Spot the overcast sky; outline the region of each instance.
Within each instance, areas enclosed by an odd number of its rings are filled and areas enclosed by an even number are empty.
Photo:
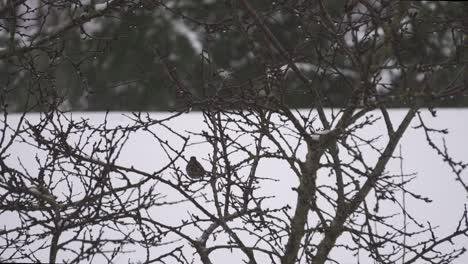
[[[408,198],[407,205],[411,212],[420,219],[423,224],[426,220],[431,222],[432,226],[439,226],[440,236],[447,234],[454,229],[467,201],[467,195],[457,183],[450,170],[426,143],[422,131],[409,129],[403,138],[402,151],[405,158],[403,165],[405,173],[418,172],[418,178],[410,184],[412,190],[431,199],[435,202],[427,204]],[[450,133],[445,137],[451,154],[456,158],[468,160],[468,109],[445,109],[439,111],[439,117],[427,123],[434,125],[438,128],[448,128]],[[258,171],[259,175],[271,176],[280,182],[265,183],[261,192],[265,194],[273,194],[277,197],[268,201],[264,204],[293,203],[296,194],[290,189],[297,184],[295,177],[289,170],[288,165],[272,161],[262,163]],[[124,165],[132,165],[139,169],[151,172],[157,169],[160,164],[161,151],[148,135],[136,134],[131,138],[122,154],[120,163]],[[24,144],[16,143],[12,149],[12,155],[8,161],[13,165],[18,157],[33,172],[36,167],[34,160],[35,153],[33,149]],[[202,114],[194,112],[172,121],[172,128],[179,131],[203,129]],[[163,212],[159,209],[152,210],[154,217],[170,223],[180,222],[182,218],[187,218],[187,207],[166,207]],[[189,148],[185,154],[187,158],[193,155],[197,156],[204,166],[209,166],[203,159],[208,157],[209,150],[207,145],[196,145]],[[226,251],[212,254],[213,263],[240,263],[239,254],[231,253]],[[128,121],[121,113],[110,113],[109,118],[109,126],[122,125]],[[74,118],[86,117],[97,123],[103,120],[104,115],[100,113],[73,113]],[[342,250],[336,250],[331,253],[343,263],[357,263],[356,259],[350,255],[342,254]],[[383,126],[381,124],[361,131],[363,136],[370,136],[379,134],[385,131]],[[129,259],[136,261],[143,251],[137,253],[121,256],[116,263],[127,263]],[[9,225],[14,225],[18,221],[4,214],[0,216],[0,222]],[[399,173],[399,162],[392,162],[387,170],[394,173]],[[404,110],[391,110],[392,119],[401,119]],[[468,245],[468,239],[453,241],[459,246]],[[466,255],[455,263],[468,263],[468,255]],[[28,117],[33,123],[37,118],[37,114],[33,114]],[[168,114],[152,113],[153,117],[162,117]],[[192,237],[197,237],[201,234],[194,231]],[[395,218],[396,223],[401,223],[401,218]],[[185,163],[180,161],[181,168],[185,168]],[[188,252],[193,252],[190,247],[186,247]],[[48,256],[47,252],[43,252],[43,257]],[[59,254],[59,258],[67,256]],[[340,242],[346,242],[343,238]],[[464,178],[468,177],[465,172]]]

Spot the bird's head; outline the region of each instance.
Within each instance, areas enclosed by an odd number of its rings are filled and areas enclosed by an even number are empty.
[[[195,156],[191,156],[190,159],[192,161],[196,161],[196,157]]]

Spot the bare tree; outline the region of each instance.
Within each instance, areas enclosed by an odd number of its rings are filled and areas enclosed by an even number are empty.
[[[428,143],[451,169],[457,180],[468,193],[468,181],[463,178],[468,163],[453,159],[445,143],[438,144],[438,135],[449,132],[429,127],[422,113],[426,108],[436,118],[435,107],[454,97],[466,96],[466,19],[429,16],[427,5],[422,3],[365,0],[349,1],[343,6],[323,1],[278,1],[263,5],[244,0],[226,2],[230,16],[219,21],[215,12],[205,19],[190,16],[190,3],[174,1],[8,1],[0,7],[1,27],[7,48],[0,51],[1,64],[8,65],[0,98],[3,114],[0,143],[0,219],[13,218],[0,231],[0,260],[45,261],[41,254],[48,253],[47,262],[82,263],[97,259],[113,263],[123,254],[143,263],[214,263],[213,256],[221,252],[239,256],[246,263],[341,263],[331,251],[339,248],[359,258],[363,256],[377,263],[452,263],[467,250],[453,241],[468,238],[468,212],[462,207],[459,220],[448,220],[454,228],[450,234],[438,234],[437,228],[413,215],[406,205],[406,198],[431,202],[409,186],[416,175],[388,171],[388,163],[404,158],[397,146],[412,124],[423,131]],[[181,71],[171,56],[171,49],[156,41],[149,44],[164,80],[177,99],[176,111],[161,117],[142,112],[125,114],[125,123],[116,125],[106,115],[101,122],[65,111],[65,104],[72,95],[57,85],[62,77],[55,73],[66,59],[83,82],[82,90],[91,90],[80,68],[97,54],[105,54],[106,46],[85,46],[87,37],[99,43],[119,42],[118,38],[109,39],[86,32],[90,21],[127,20],[135,10],[172,16],[204,31],[205,45],[192,72]],[[233,32],[230,45],[243,48],[252,71],[246,74],[241,67],[222,68],[210,47],[223,40],[222,31]],[[157,146],[162,151],[150,169],[133,165],[144,155],[136,152],[130,165],[121,156],[131,140],[142,135],[152,139],[139,149]],[[295,203],[269,203],[273,198],[265,189],[270,181],[297,181],[293,191]],[[210,150],[209,155],[197,157],[204,167],[204,175],[196,179],[186,174],[185,167],[190,158],[186,153],[200,146]],[[172,125],[192,109],[200,110],[204,124],[181,132]],[[263,175],[258,169],[269,160],[289,167],[287,175]],[[68,32],[81,32],[84,52],[75,58],[66,47],[73,39]],[[284,22],[294,23],[294,41],[282,40],[276,28]],[[20,143],[35,152],[33,164],[24,164],[24,158],[12,151]],[[376,127],[381,121],[386,127],[376,136],[362,136],[359,130]],[[402,120],[393,119],[390,106],[406,105]],[[397,223],[381,207],[392,208],[400,213],[404,223]],[[303,97],[307,109],[291,107],[291,97]],[[167,221],[165,215],[175,211],[186,213],[177,221]],[[10,103],[21,104],[22,113],[12,116]],[[134,255],[134,250],[144,251],[145,255]],[[38,109],[42,111],[33,117],[30,112]],[[27,97],[22,100],[14,99],[20,94]],[[436,7],[445,11],[447,4]],[[429,29],[423,23],[434,23]],[[335,94],[347,95],[344,100]]]

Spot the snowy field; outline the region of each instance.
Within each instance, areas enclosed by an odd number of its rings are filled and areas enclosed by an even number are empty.
[[[422,130],[416,130],[410,127],[402,139],[401,149],[405,159],[403,165],[405,173],[417,173],[417,179],[411,183],[410,189],[426,197],[430,197],[433,201],[430,205],[407,198],[407,206],[411,212],[421,220],[427,220],[434,226],[439,226],[438,232],[441,236],[449,233],[456,228],[457,223],[463,212],[464,206],[468,201],[466,192],[456,181],[450,169],[441,159],[427,144]],[[448,128],[449,133],[445,138],[450,153],[456,160],[468,161],[468,109],[443,109],[438,111],[438,118],[430,118],[428,112],[424,110],[424,116],[427,116],[427,123],[436,128]],[[158,159],[162,154],[161,149],[151,143],[152,138],[148,135],[133,134],[123,151],[118,163],[124,165],[130,165],[141,170],[151,172],[160,165]],[[295,178],[286,176],[291,173],[285,164],[277,164],[273,161],[263,164],[259,169],[259,175],[268,175],[277,178],[279,182],[266,185],[262,191],[266,194],[275,194],[276,198],[268,202],[272,203],[294,201],[295,196],[291,189],[297,183]],[[35,166],[35,150],[26,144],[18,142],[14,144],[10,150],[11,155],[7,161],[11,165],[20,159],[27,169],[34,173]],[[196,112],[183,115],[171,122],[171,128],[179,132],[190,131],[201,131],[204,127],[201,114]],[[188,148],[185,154],[187,158],[193,155],[197,156],[202,163],[207,166],[206,158],[210,150],[204,145],[195,145]],[[164,215],[168,222],[177,221],[186,216],[186,211],[176,208],[154,213],[160,216]],[[235,256],[228,256],[227,250],[225,254],[216,254],[212,256],[213,263],[221,263],[231,264],[243,263]],[[89,118],[91,122],[97,124],[104,119],[104,113],[73,113],[73,118]],[[109,127],[126,124],[129,120],[120,113],[110,113],[108,119]],[[378,124],[364,129],[360,133],[371,135],[385,134],[385,129],[382,122]],[[128,255],[122,255],[115,263],[119,264],[137,260],[142,252],[138,251]],[[331,253],[343,263],[357,263],[356,259],[348,255],[340,255],[340,250],[336,250]],[[1,225],[15,225],[15,219],[2,214],[0,218]],[[390,111],[392,119],[400,121],[405,111],[396,109]],[[400,172],[399,162],[392,162],[386,170],[396,174]],[[459,247],[468,245],[468,239],[460,239],[453,241]],[[468,263],[468,254],[466,254],[455,263],[461,264]],[[169,115],[166,113],[151,113],[153,118],[162,118]],[[37,115],[32,114],[27,117],[32,124],[37,119]],[[10,122],[14,122],[18,115],[10,115]],[[47,252],[43,252],[43,261],[47,262]],[[465,170],[464,179],[468,183],[468,175]],[[179,167],[184,169],[185,165],[181,160]],[[61,253],[58,259],[67,257]],[[419,121],[414,121],[413,126],[417,125]],[[167,140],[172,140],[170,135]],[[188,247],[189,252],[194,252]]]

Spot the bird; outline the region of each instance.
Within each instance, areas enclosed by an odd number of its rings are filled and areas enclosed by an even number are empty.
[[[205,169],[203,167],[197,160],[195,156],[192,156],[187,164],[186,168],[186,172],[188,176],[194,179],[203,177],[206,173]]]

